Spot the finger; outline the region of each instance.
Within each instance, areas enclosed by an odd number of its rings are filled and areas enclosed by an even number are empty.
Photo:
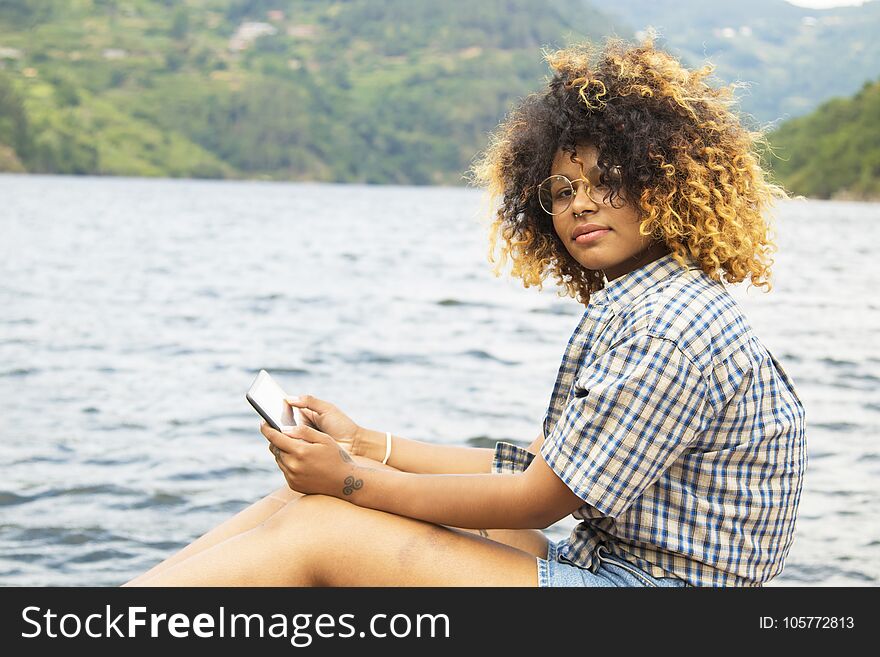
[[[304,424],[304,421],[302,413],[300,409],[296,407],[291,407],[291,413],[294,426],[295,425]]]
[[[273,443],[278,444],[283,450],[285,447],[284,443],[279,443],[279,436],[283,436],[283,434],[279,432],[266,423],[261,424],[261,432],[266,439]]]
[[[280,458],[276,460],[277,465],[283,476],[286,482],[290,485],[291,478],[292,474],[289,469],[285,466],[284,462]]]
[[[262,430],[263,435],[271,443],[279,447],[282,451],[292,453],[297,446],[299,441],[295,437],[279,432],[267,425]],[[295,431],[298,427],[291,428]]]
[[[317,418],[319,417],[318,413],[310,409],[306,408],[301,408],[300,411],[306,420],[314,426],[317,422]]]
[[[299,425],[292,427],[285,427],[286,431],[282,434],[291,438],[297,439],[311,443],[335,443],[335,441],[328,435],[318,430],[306,425]]]
[[[319,428],[318,423],[315,418],[319,417],[319,415],[313,411],[304,408],[300,409],[295,407],[293,408],[295,423],[298,425],[308,426],[314,428]]]
[[[301,396],[293,396],[284,398],[291,405],[300,408],[307,408],[320,413],[324,413],[335,408],[331,403],[313,396],[311,395],[303,395]]]
[[[288,463],[288,459],[294,458],[294,465],[298,456],[287,453],[281,450],[276,446],[272,446],[272,451],[276,464],[285,476],[286,477],[292,472]]]

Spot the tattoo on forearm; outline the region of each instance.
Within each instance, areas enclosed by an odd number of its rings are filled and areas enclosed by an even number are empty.
[[[489,536],[488,531],[487,531],[483,529],[479,529],[478,531],[480,535],[486,538],[490,537]]]
[[[350,495],[356,490],[360,490],[363,486],[363,481],[352,476],[345,477],[344,484],[343,493],[346,495]]]

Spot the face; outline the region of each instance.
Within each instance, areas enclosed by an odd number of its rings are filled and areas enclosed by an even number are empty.
[[[575,194],[569,208],[553,217],[554,229],[567,250],[576,261],[587,269],[603,271],[608,280],[614,279],[658,258],[668,251],[664,244],[655,242],[639,233],[639,212],[626,198],[615,199],[614,204],[623,207],[613,207],[610,202],[597,201],[603,194],[589,194],[583,181],[590,169],[596,166],[598,153],[594,146],[578,146],[576,155],[559,150],[552,164],[551,175],[563,175],[574,183]]]

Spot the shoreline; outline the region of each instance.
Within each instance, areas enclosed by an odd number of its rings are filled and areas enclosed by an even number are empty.
[[[363,181],[337,181],[312,179],[257,177],[209,177],[139,176],[99,173],[68,174],[60,173],[42,173],[22,171],[0,171],[0,177],[59,177],[76,179],[101,178],[118,180],[157,181],[227,182],[288,183],[322,185],[350,185],[376,188],[387,187],[410,187],[448,189],[478,189],[466,183],[460,184],[426,184],[374,183]],[[880,203],[880,196],[865,196],[851,193],[847,191],[840,191],[828,198],[792,194],[789,200],[803,200],[833,202],[869,203]]]

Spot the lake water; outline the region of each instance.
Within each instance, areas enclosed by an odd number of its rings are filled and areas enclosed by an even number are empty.
[[[491,276],[486,259],[483,196],[472,189],[16,176],[0,178],[0,585],[116,585],[148,568],[283,482],[243,394],[260,367],[272,372],[290,393],[311,393],[332,400],[362,425],[426,441],[491,446],[499,439],[529,442],[537,435],[564,346],[583,309],[576,301]],[[877,585],[880,580],[880,305],[877,246],[880,241],[880,205],[792,200],[777,208],[779,240],[773,293],[735,288],[757,333],[794,380],[807,410],[809,461],[796,538],[784,571],[771,585]],[[563,538],[574,523],[570,518],[547,530],[551,538]]]

